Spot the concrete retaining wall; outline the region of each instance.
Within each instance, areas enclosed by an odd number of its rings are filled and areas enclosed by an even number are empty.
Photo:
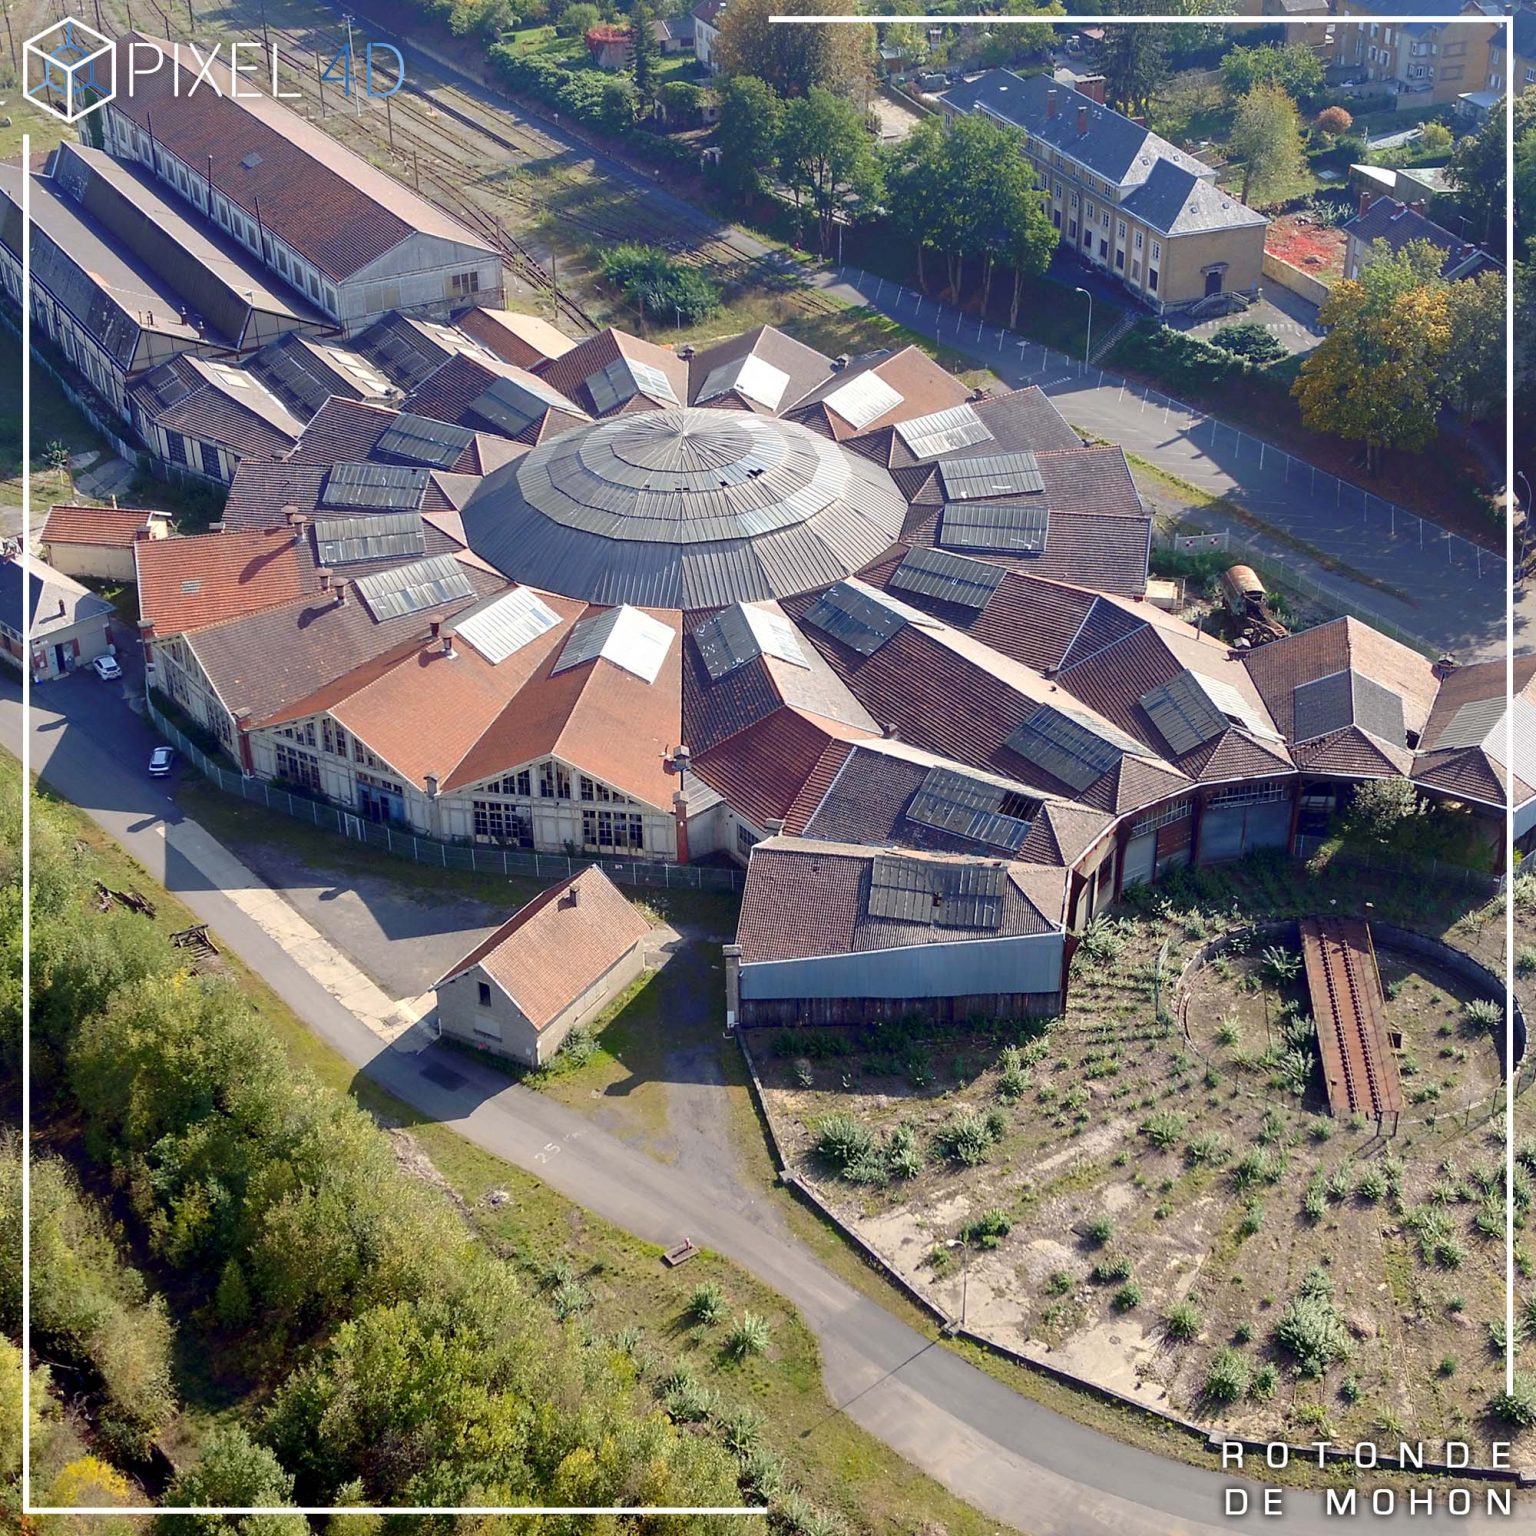
[[[1311,303],[1319,305],[1327,299],[1331,291],[1329,286],[1311,275],[1285,262],[1266,249],[1262,259],[1262,272],[1264,277],[1296,294]]]

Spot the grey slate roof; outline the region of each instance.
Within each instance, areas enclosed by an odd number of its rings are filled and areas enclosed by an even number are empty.
[[[967,113],[980,110],[1025,130],[1029,138],[1054,147],[1086,166],[1090,171],[1123,187],[1145,182],[1159,162],[1167,162],[1196,176],[1211,176],[1210,168],[1124,115],[1067,86],[1042,75],[1026,77],[999,68],[953,87],[940,98],[954,110]],[[1048,114],[1048,95],[1054,89],[1058,105],[1054,117]],[[1079,108],[1086,109],[1086,132],[1078,134]]]
[[[29,554],[0,560],[0,619],[18,634],[22,632],[23,592],[25,586],[25,607],[31,634],[40,637],[93,619],[109,617],[113,611],[110,603],[90,591],[77,581]]]
[[[1211,183],[1171,160],[1159,159],[1143,184],[1123,200],[1119,209],[1142,220],[1152,227],[1171,235],[1266,224],[1268,220]]]
[[[1415,241],[1427,242],[1447,253],[1440,274],[1450,280],[1469,277],[1484,269],[1495,269],[1498,263],[1474,246],[1467,244],[1411,206],[1389,197],[1380,197],[1373,200],[1368,208],[1343,226],[1344,232],[1368,248],[1380,239],[1395,254]]]

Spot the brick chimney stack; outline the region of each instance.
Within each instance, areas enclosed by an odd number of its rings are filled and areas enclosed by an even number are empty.
[[[1361,192],[1360,196],[1358,213],[1362,216],[1366,214],[1372,205],[1374,195],[1371,190],[1367,189]]]
[[[1086,105],[1080,104],[1077,110],[1077,132],[1079,136],[1084,135],[1087,129],[1087,125],[1088,113]]]
[[[1046,103],[1047,118],[1056,118],[1058,107],[1058,91],[1054,86],[1047,90]]]

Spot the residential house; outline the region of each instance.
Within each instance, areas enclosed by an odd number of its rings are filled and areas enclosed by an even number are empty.
[[[597,1016],[644,971],[649,924],[599,867],[592,867],[546,888],[486,938],[436,983],[437,1019],[441,1034],[530,1067],[546,1066],[574,1027]]]
[[[691,11],[694,27],[694,46],[697,60],[713,74],[719,74],[721,66],[717,54],[718,42],[727,0],[702,0]]]
[[[1455,102],[1463,92],[1485,88],[1490,78],[1490,46],[1503,29],[1488,19],[1490,13],[1480,0],[1338,0],[1334,28],[1334,63],[1365,83],[1390,92],[1405,106],[1422,107]],[[1445,20],[1398,20],[1407,17],[1438,17]],[[1344,18],[1358,18],[1358,24],[1351,24]]]
[[[500,304],[503,290],[501,255],[487,242],[261,90],[246,76],[237,95],[228,68],[216,55],[207,70],[212,86],[178,92],[169,67],[136,79],[133,93],[119,92],[98,114],[105,149],[116,158],[142,165],[350,336],[390,310],[403,309],[438,316],[477,302]],[[169,52],[170,45],[131,32],[118,39],[118,76],[126,79],[129,48],[147,43]]]
[[[1043,76],[1024,77],[1007,70],[994,70],[949,89],[939,100],[947,118],[976,111],[1025,130],[1025,153],[1034,168],[1065,249],[1121,283],[1138,300],[1160,314],[1187,309],[1223,294],[1255,295],[1259,286],[1267,220],[1216,186],[1214,170],[1102,102],[1102,80],[1092,96]]]
[[[661,53],[666,57],[694,52],[695,45],[695,19],[691,13],[685,13],[677,17],[652,21],[652,31]]]
[[[171,531],[170,513],[125,506],[87,506],[58,504],[51,507],[37,538],[41,558],[63,575],[129,583],[137,579],[133,548],[138,539],[165,539]]]
[[[1367,192],[1362,194],[1359,213],[1343,227],[1347,237],[1344,277],[1355,279],[1379,244],[1394,254],[1413,242],[1427,242],[1445,254],[1440,273],[1449,281],[1466,280],[1482,272],[1500,270],[1500,263],[1476,246],[1458,238],[1425,216],[1423,199],[1408,204]]]
[[[620,72],[628,67],[632,55],[631,30],[626,24],[600,23],[586,30],[584,40],[591,62],[599,68],[612,72]]]
[[[112,605],[77,581],[35,556],[13,549],[0,558],[0,650],[8,662],[20,669],[25,647],[23,624],[30,639],[32,681],[48,681],[65,675],[114,649]]]
[[[1488,92],[1517,94],[1536,84],[1536,13],[1521,3],[1513,12],[1510,26],[1497,28],[1491,41],[1486,86]]]

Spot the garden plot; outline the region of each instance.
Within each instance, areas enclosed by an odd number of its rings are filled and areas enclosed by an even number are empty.
[[[1139,895],[1142,908],[1094,925],[1076,957],[1068,1015],[1057,1022],[981,1020],[948,1032],[910,1021],[872,1029],[753,1031],[767,1108],[789,1165],[906,1278],[975,1333],[1154,1407],[1262,1436],[1353,1438],[1411,1433],[1484,1442],[1512,1434],[1488,1412],[1502,1381],[1503,1135],[1494,1033],[1503,1017],[1456,977],[1387,948],[1380,960],[1409,1103],[1396,1138],[1328,1115],[1295,951],[1235,953],[1191,976],[1186,1036],[1168,990],[1190,956],[1261,909],[1264,920],[1316,911],[1355,911],[1374,897],[1374,916],[1406,924],[1417,893],[1298,873],[1272,861],[1225,873],[1200,873]],[[1419,925],[1497,965],[1501,934],[1496,909],[1424,911]],[[1525,1228],[1531,1169],[1519,1169],[1516,1222]],[[1523,1277],[1532,1266],[1522,1235],[1518,1257]],[[1536,1323],[1522,1279],[1521,1315]]]

